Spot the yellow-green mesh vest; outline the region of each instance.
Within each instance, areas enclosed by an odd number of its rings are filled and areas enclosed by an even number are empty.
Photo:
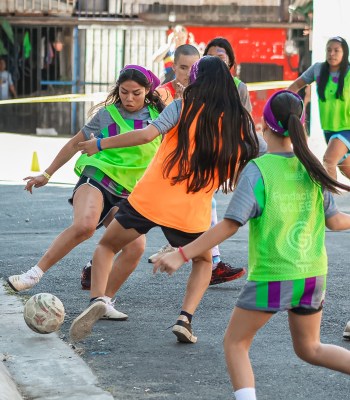
[[[339,84],[334,82],[331,76],[330,76],[325,89],[325,101],[318,100],[321,125],[323,130],[336,132],[344,130],[350,130],[350,69],[344,79],[343,99],[336,99],[336,92]]]
[[[86,166],[93,166],[99,169],[115,182],[117,182],[131,192],[144,173],[150,162],[156,153],[161,143],[161,137],[159,134],[152,142],[137,146],[122,148],[106,149],[89,157],[85,154],[81,155],[77,161],[74,170],[79,177]],[[114,104],[105,107],[120,129],[120,135],[133,130],[133,129],[123,118]],[[157,118],[159,113],[155,108],[148,106],[149,112],[152,120]],[[104,138],[109,136],[108,126],[102,129],[101,133]]]
[[[324,242],[325,238],[325,221],[322,189],[312,181],[301,162],[295,157],[288,158],[274,154],[267,154],[253,161],[261,172],[263,178],[265,190],[265,202],[261,216],[250,220],[249,231],[249,257],[248,280],[255,281],[278,281],[300,279],[327,274],[327,256]]]

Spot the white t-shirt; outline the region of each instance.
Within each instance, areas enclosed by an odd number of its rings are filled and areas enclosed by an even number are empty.
[[[0,74],[0,100],[6,100],[10,98],[10,93],[9,89],[12,84],[13,86],[13,81],[11,75],[8,71],[1,71]]]

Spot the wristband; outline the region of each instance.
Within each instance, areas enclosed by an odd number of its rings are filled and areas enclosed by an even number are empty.
[[[100,138],[98,138],[96,144],[99,151],[102,151],[101,142],[102,139]]]
[[[51,174],[50,176],[46,171],[43,171],[42,175],[48,180],[51,178]]]
[[[184,260],[185,262],[189,262],[189,260],[186,256],[184,252],[182,247],[180,245],[178,248],[179,252]]]

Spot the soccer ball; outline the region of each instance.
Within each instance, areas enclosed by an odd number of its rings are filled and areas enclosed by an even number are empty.
[[[33,296],[25,303],[23,315],[24,315],[24,319],[29,328],[38,333],[43,334],[51,333],[57,331],[61,326],[64,320],[65,312],[62,302],[55,296],[49,293],[40,293]]]

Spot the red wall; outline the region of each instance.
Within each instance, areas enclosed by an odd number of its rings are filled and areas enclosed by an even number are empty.
[[[298,55],[294,55],[289,59],[290,65],[284,51],[284,46],[287,39],[287,30],[280,28],[250,28],[228,27],[208,27],[186,26],[187,30],[194,35],[194,41],[204,49],[207,43],[212,39],[219,36],[225,37],[231,44],[234,50],[237,64],[244,63],[272,63],[283,66],[283,80],[295,80],[298,76],[298,72],[291,70],[290,64],[295,68],[297,68],[299,59]],[[250,95],[253,108],[253,118],[257,125],[260,124],[263,106],[266,100],[275,90],[262,90],[254,92],[250,92]]]
[[[287,58],[284,52],[284,45],[287,39],[287,33],[286,29],[276,28],[239,28],[217,27],[197,27],[187,26],[188,31],[193,34],[197,44],[201,44],[201,41],[205,45],[212,39],[218,36],[225,37],[232,45],[236,56],[237,64],[244,62],[257,63],[273,63],[284,66],[284,80],[290,80],[297,78],[297,72],[292,72],[288,64]],[[298,67],[298,56],[292,57],[292,66]]]

